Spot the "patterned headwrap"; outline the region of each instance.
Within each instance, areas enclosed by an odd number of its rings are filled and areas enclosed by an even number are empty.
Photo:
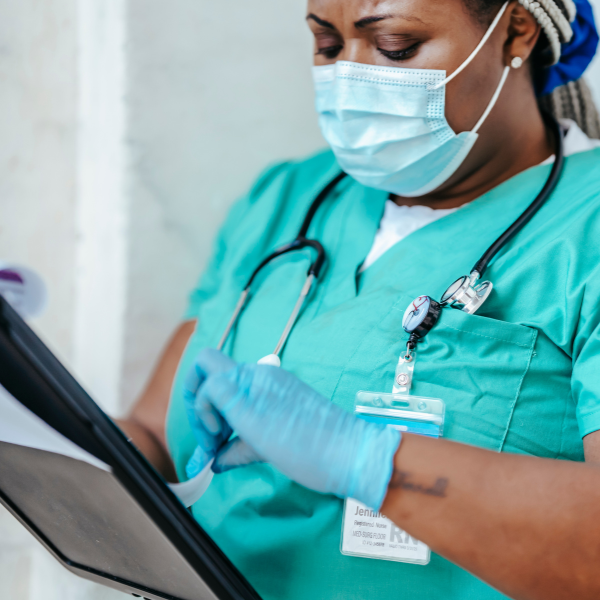
[[[596,53],[599,39],[591,6],[588,0],[519,0],[519,2],[533,14],[542,27],[543,31],[548,39],[551,66],[536,68],[535,79],[536,92],[538,96],[544,96],[551,93],[555,88],[580,79]]]

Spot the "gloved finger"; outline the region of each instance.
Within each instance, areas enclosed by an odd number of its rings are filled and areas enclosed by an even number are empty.
[[[187,477],[191,479],[200,473],[204,467],[208,464],[212,457],[209,453],[205,452],[200,446],[197,446],[192,456],[189,460],[185,468]]]
[[[199,393],[193,405],[193,409],[195,416],[199,423],[210,435],[215,436],[219,435],[223,430],[226,424],[223,418],[211,403],[203,396]]]
[[[218,350],[210,348],[205,348],[198,353],[195,362],[195,368],[200,377],[206,377],[220,373],[230,371],[236,368],[237,364],[235,361]]]
[[[228,441],[234,431],[225,420],[219,415],[219,418],[222,420],[223,424],[222,428],[219,434],[205,437],[200,445],[212,457],[214,457],[217,451]]]
[[[215,349],[205,348],[199,352],[193,366],[188,372],[183,384],[184,394],[187,400],[194,398],[200,387],[209,375],[225,372],[232,370],[236,367],[236,362]]]
[[[237,437],[228,442],[223,448],[219,450],[212,468],[215,473],[222,473],[228,471],[237,467],[265,461],[248,445]]]
[[[199,443],[192,456],[189,460],[186,466],[186,473],[189,478],[196,476],[216,454],[219,449],[226,443],[233,433],[231,428],[225,423],[224,427],[221,433],[216,436],[207,436],[203,441],[203,443]]]
[[[185,407],[188,420],[195,438],[199,445],[206,451],[215,449],[215,437],[222,433],[226,425],[222,417],[210,403],[205,399],[194,396],[185,398]]]
[[[208,377],[198,392],[198,401],[207,403],[213,406],[222,414],[227,411],[241,399],[241,393],[235,375],[236,371],[233,372],[216,374]],[[235,430],[236,423],[230,423]]]
[[[201,385],[205,380],[205,376],[199,372],[194,365],[188,372],[184,380],[183,389],[184,402],[188,418],[192,427],[199,426],[201,422],[196,413],[196,395]]]
[[[198,355],[184,382],[184,400],[189,420],[193,427],[202,428],[210,435],[217,435],[224,429],[224,422],[222,418],[210,402],[197,396],[198,391],[210,374],[224,372],[233,369],[237,365],[234,361],[216,350],[210,349],[204,349]],[[201,434],[198,441],[208,450]]]

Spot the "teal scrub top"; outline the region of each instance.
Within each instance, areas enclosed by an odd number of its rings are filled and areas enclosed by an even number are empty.
[[[445,438],[497,451],[576,461],[583,461],[582,437],[600,428],[600,149],[570,156],[557,189],[525,229],[499,253],[485,274],[496,287],[477,315],[446,308],[433,332],[419,345],[413,394],[444,399],[446,406]],[[451,282],[469,271],[478,258],[532,201],[547,179],[550,166],[539,166],[523,172],[455,212],[407,236],[360,274],[359,268],[372,246],[388,194],[367,188],[349,178],[341,183],[320,209],[308,234],[320,240],[328,253],[327,265],[283,352],[281,365],[347,411],[352,411],[357,390],[392,391],[395,365],[408,339],[400,324],[406,307],[419,294],[439,298]],[[496,599],[504,596],[435,553],[427,566],[344,556],[340,552],[343,500],[315,493],[294,483],[266,463],[219,474],[192,513],[265,600],[348,599]],[[191,300],[186,316],[199,322],[183,357],[173,390],[167,425],[168,442],[180,479],[186,480],[185,466],[196,445],[183,408],[182,380],[200,349],[217,345],[252,269],[273,249],[294,238],[315,195],[340,171],[332,154],[328,151],[304,161],[282,164],[265,172],[245,199],[235,205],[216,242],[214,256]],[[305,280],[309,255],[297,254],[279,258],[256,280],[251,298],[225,350],[236,360],[254,362],[273,351]]]

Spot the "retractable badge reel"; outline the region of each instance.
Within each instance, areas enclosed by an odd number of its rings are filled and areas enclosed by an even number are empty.
[[[421,296],[415,299],[406,309],[402,324],[403,328],[410,336],[405,354],[400,357],[396,370],[394,392],[407,393],[411,388],[414,369],[417,356],[416,351],[417,344],[432,330],[438,321],[443,308],[448,307],[460,310],[469,314],[474,314],[488,298],[493,288],[493,284],[489,281],[477,283],[480,277],[479,271],[474,270],[471,275],[461,277],[451,284],[445,292],[439,302],[428,296]]]

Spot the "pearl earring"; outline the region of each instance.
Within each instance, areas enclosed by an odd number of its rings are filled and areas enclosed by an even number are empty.
[[[517,69],[521,67],[523,63],[523,61],[521,57],[514,57],[513,59],[512,57],[511,66],[512,68]]]

